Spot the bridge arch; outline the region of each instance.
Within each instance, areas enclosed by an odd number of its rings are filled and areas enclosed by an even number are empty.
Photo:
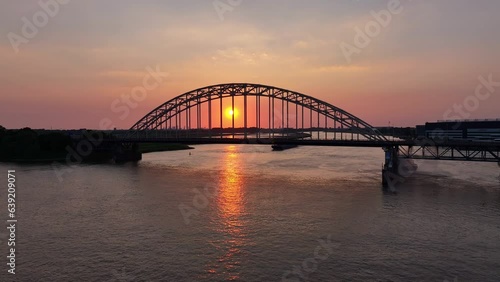
[[[228,98],[232,100],[232,109],[234,109],[234,98],[243,96],[244,102],[243,118],[245,130],[249,128],[247,102],[249,97],[255,97],[255,128],[260,129],[275,130],[289,128],[289,104],[295,105],[295,125],[294,130],[318,130],[323,126],[326,136],[326,131],[334,132],[335,140],[338,132],[341,137],[343,133],[349,134],[350,138],[359,140],[360,136],[368,140],[377,141],[386,141],[385,137],[376,129],[368,123],[344,110],[326,102],[308,95],[285,89],[261,84],[243,83],[232,83],[207,86],[190,91],[176,97],[160,105],[142,118],[129,129],[134,133],[143,131],[179,129],[183,116],[185,115],[185,130],[191,130],[192,118],[191,109],[196,109],[196,128],[200,130],[201,116],[200,105],[208,104],[208,113],[206,117],[206,129],[211,130],[216,123],[212,114],[214,102],[219,100],[220,122],[220,128],[223,128],[222,113],[222,100]],[[275,127],[275,100],[281,101],[281,126]],[[267,107],[269,120],[263,122],[261,111],[263,107]],[[262,100],[267,100],[268,105],[262,106]],[[234,117],[231,125],[234,129]],[[309,110],[307,117],[304,112]],[[284,112],[286,102],[286,117]],[[286,127],[284,122],[286,118]]]

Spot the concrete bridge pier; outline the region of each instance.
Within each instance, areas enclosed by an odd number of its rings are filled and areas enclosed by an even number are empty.
[[[142,158],[142,154],[139,150],[139,147],[137,143],[129,144],[120,143],[115,150],[113,156],[113,160],[118,163],[130,162],[131,161],[140,161]]]
[[[396,192],[395,189],[395,182],[399,177],[399,173],[398,169],[399,165],[399,146],[395,145],[393,146],[384,147],[383,149],[385,153],[385,162],[382,169],[382,178],[383,190],[386,191]]]
[[[497,163],[499,168],[500,168],[500,161]],[[500,180],[500,175],[499,173],[498,179]]]

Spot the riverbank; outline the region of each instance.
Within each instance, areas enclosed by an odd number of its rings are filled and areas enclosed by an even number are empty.
[[[121,148],[118,143],[108,142],[102,142],[96,143],[96,140],[111,140],[115,138],[112,134],[101,131],[81,130],[77,132],[59,132],[40,130],[35,131],[29,128],[25,128],[17,130],[7,130],[0,126],[0,162],[19,163],[47,163],[72,161],[90,163],[103,163],[113,161],[123,161],[140,160],[139,155],[145,153],[193,149],[192,147],[182,144],[168,144],[154,143],[134,144],[132,148]],[[92,149],[88,147],[92,144]]]
[[[40,164],[58,162],[65,162],[66,160],[66,156],[67,152],[46,152],[43,154],[34,154],[32,157],[28,156],[19,156],[7,158],[5,157],[0,157],[0,162],[7,163],[33,164]]]
[[[28,157],[20,158],[0,158],[0,162],[9,163],[32,164],[40,164],[58,162],[65,162],[66,160],[67,152],[59,152],[54,155],[47,155],[43,157],[37,156],[32,158]],[[181,144],[163,144],[149,143],[147,144],[139,144],[139,152],[143,154],[149,153],[169,151],[188,150],[195,149],[187,145]],[[102,158],[106,163],[111,158]],[[90,161],[91,162],[100,162],[95,160]]]
[[[66,158],[64,157],[60,158],[54,158],[34,159],[11,159],[7,160],[3,159],[0,159],[0,163],[9,163],[28,164],[49,164],[55,162],[61,162],[61,163],[66,161]]]

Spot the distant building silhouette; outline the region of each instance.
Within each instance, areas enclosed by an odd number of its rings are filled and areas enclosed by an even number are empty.
[[[443,121],[432,122],[417,126],[417,135],[420,137],[426,137],[435,139],[438,138],[446,138],[452,140],[490,141],[500,141],[500,119],[494,120],[465,120]]]

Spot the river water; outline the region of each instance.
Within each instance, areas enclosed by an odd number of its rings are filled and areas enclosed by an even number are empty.
[[[17,195],[16,276],[8,275],[5,256],[0,281],[14,281],[500,281],[500,170],[496,164],[429,161],[420,161],[418,170],[398,186],[398,194],[384,194],[381,189],[381,170],[384,154],[379,148],[301,147],[281,152],[272,152],[269,146],[235,145],[205,145],[192,150],[146,154],[138,164],[83,165],[55,172],[51,165],[24,165],[0,164],[2,191],[2,218],[7,219],[6,210],[7,169],[16,169]],[[7,230],[1,232],[2,253],[7,254]]]

